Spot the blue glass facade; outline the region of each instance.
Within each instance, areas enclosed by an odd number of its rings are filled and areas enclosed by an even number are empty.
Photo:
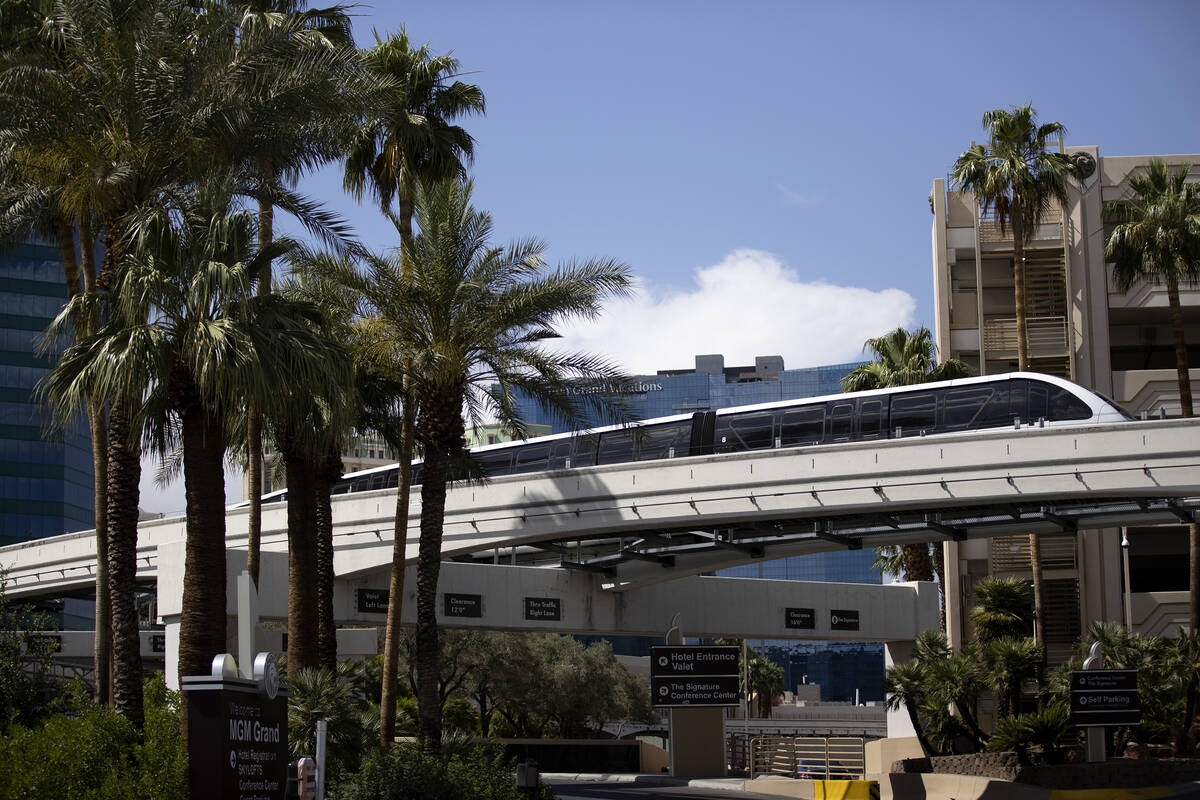
[[[622,399],[639,418],[646,419],[736,406],[840,393],[841,379],[861,362],[788,370],[780,357],[758,357],[754,366],[726,367],[721,356],[697,356],[695,369],[661,371],[654,375],[634,376],[623,386]],[[869,643],[803,642],[783,640],[751,642],[757,649],[784,669],[785,687],[791,689],[803,682],[820,684],[822,701],[883,700],[884,645]],[[875,555],[871,549],[799,556],[748,564],[719,571],[719,576],[858,583],[880,583],[880,577],[871,567]],[[551,424],[556,433],[569,429],[530,401],[518,402],[518,414],[528,423]],[[628,655],[649,655],[649,647],[660,642],[642,637],[609,637],[616,652]],[[580,637],[586,641],[603,637]]]
[[[51,359],[36,352],[43,332],[67,300],[63,267],[58,249],[38,240],[0,248],[0,545],[90,528],[94,523],[93,468],[86,419],[82,416],[62,433],[47,434],[48,413],[33,398],[33,389],[51,365]]]

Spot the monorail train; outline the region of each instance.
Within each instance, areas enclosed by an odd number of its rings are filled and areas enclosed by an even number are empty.
[[[473,448],[471,455],[489,477],[567,468],[700,455],[955,433],[1005,427],[1102,424],[1132,419],[1113,402],[1068,380],[1044,374],[1019,372],[727,408],[641,421],[628,427],[619,425]],[[394,464],[347,474],[332,488],[334,494],[392,488],[397,486],[397,468]],[[286,499],[286,489],[263,496],[263,503]],[[421,483],[421,463],[414,461],[412,485]]]

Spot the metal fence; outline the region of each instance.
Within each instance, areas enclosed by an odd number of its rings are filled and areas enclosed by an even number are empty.
[[[854,779],[863,777],[865,770],[864,738],[851,737],[817,737],[761,736],[750,738],[734,734],[728,738],[729,760],[732,767],[745,771],[751,779],[763,775],[777,775],[805,779]]]

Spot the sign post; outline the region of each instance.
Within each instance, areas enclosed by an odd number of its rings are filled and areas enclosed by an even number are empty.
[[[1140,699],[1137,686],[1137,671],[1129,669],[1103,669],[1103,648],[1099,641],[1091,646],[1089,657],[1084,662],[1083,669],[1070,671],[1071,702],[1071,723],[1077,727],[1087,727],[1087,762],[1101,762],[1106,760],[1104,726],[1137,725],[1141,718]]]
[[[657,646],[651,648],[651,680],[652,704],[657,707],[725,707],[738,705],[739,681],[738,646]]]
[[[281,687],[274,653],[258,653],[254,660],[252,678],[239,678],[235,660],[228,653],[214,657],[211,676],[183,676],[181,690],[188,693],[189,792],[192,798],[216,797],[240,800],[284,800],[287,784],[288,751],[287,728],[287,690]]]

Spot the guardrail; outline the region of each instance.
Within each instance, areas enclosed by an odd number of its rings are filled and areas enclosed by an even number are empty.
[[[857,737],[807,737],[761,736],[746,740],[744,736],[729,736],[729,763],[735,767],[742,766],[751,780],[761,775],[777,775],[805,779],[861,779],[865,773],[865,740]]]

